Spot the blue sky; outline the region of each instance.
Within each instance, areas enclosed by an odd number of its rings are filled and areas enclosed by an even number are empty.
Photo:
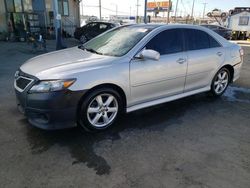
[[[246,7],[246,6],[250,7],[250,0],[195,0],[195,16],[197,16],[202,15],[203,9],[203,3],[205,2],[207,3],[206,8],[206,13],[211,10],[215,8],[218,8],[224,10],[222,11],[227,11],[234,8],[235,7],[241,7],[239,6]],[[104,15],[115,14],[116,6],[118,10],[118,14],[125,14],[129,15],[131,12],[131,16],[136,14],[136,4],[137,0],[100,0],[102,1],[102,5],[105,9],[102,10],[102,15]],[[93,15],[98,16],[99,14],[99,8],[94,6],[98,6],[99,0],[83,0],[83,9],[84,15]],[[191,9],[193,0],[179,0],[178,13],[179,14],[191,14]],[[143,15],[144,4],[144,0],[139,0],[139,15]],[[173,4],[173,10],[175,10],[175,5],[177,0],[172,0]],[[148,0],[149,2],[155,0]]]

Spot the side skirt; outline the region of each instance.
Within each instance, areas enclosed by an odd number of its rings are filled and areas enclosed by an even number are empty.
[[[127,113],[137,110],[152,106],[160,104],[167,102],[173,101],[178,99],[182,98],[196,94],[208,91],[210,90],[210,86],[209,86],[199,89],[183,93],[176,95],[163,98],[162,98],[147,102],[135,105],[127,108]]]

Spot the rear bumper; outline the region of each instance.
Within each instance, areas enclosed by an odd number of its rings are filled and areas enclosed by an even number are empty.
[[[238,64],[234,65],[234,75],[233,82],[235,82],[238,78],[239,80],[241,68],[242,66],[242,62],[239,62],[241,63],[236,63]]]
[[[42,129],[50,130],[68,128],[76,126],[77,114],[77,107],[79,102],[85,91],[72,91],[68,90],[56,92],[44,93],[29,93],[26,91],[20,92],[16,90],[16,94],[17,104],[20,111],[24,113],[30,123],[31,124]]]

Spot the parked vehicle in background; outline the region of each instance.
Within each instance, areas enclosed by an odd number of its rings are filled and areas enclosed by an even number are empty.
[[[212,25],[206,24],[208,25],[202,25],[200,26],[206,27],[212,30],[220,35],[226,39],[229,40],[232,38],[232,30],[225,27],[220,26],[216,25]]]
[[[77,28],[76,29],[74,33],[74,37],[79,40],[80,40],[81,43],[84,43],[97,36],[104,32],[117,26],[118,26],[118,24],[106,22],[92,22],[90,23],[89,23],[84,26]]]
[[[45,129],[59,129],[78,125],[90,131],[96,131],[105,129],[113,125],[120,115],[124,112],[129,112],[203,92],[209,91],[212,95],[217,97],[223,94],[229,84],[239,78],[243,60],[243,51],[239,45],[230,42],[209,29],[200,26],[186,25],[135,24],[118,27],[96,37],[83,45],[42,55],[29,60],[16,71],[14,85],[19,108],[23,111],[32,125]]]
[[[229,11],[228,24],[228,26],[231,30],[232,28],[232,39],[237,40],[245,40],[250,38],[250,7],[237,7]]]

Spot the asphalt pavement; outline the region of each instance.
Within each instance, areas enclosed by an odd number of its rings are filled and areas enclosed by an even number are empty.
[[[0,42],[0,187],[82,187],[86,188],[95,187],[112,187],[116,188],[131,187],[138,187],[197,188],[250,188],[250,46],[244,46],[245,53],[244,58],[244,63],[240,79],[229,87],[226,93],[220,98],[215,99],[203,94],[197,95],[127,114],[110,130],[96,134],[85,132],[78,128],[55,131],[44,131],[31,126],[23,115],[19,113],[16,107],[13,83],[14,73],[19,66],[28,59],[44,52],[40,51],[34,53],[26,43],[20,43]],[[55,50],[53,41],[48,43],[48,51]],[[69,46],[77,44],[74,40]]]

